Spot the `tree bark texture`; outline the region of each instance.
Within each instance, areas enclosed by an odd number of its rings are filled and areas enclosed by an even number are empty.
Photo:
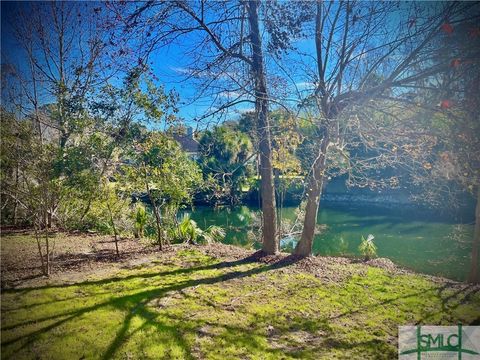
[[[268,254],[276,254],[279,250],[279,245],[276,230],[276,214],[275,195],[273,179],[272,153],[270,128],[268,112],[268,100],[266,80],[263,60],[262,43],[259,26],[258,11],[259,1],[248,1],[248,19],[251,33],[252,51],[252,61],[251,70],[255,85],[255,95],[257,122],[259,137],[260,165],[262,210],[263,216],[263,245],[262,250]]]

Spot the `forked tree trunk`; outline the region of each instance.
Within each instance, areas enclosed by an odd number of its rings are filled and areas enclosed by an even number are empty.
[[[329,139],[326,135],[321,141],[319,154],[314,163],[311,176],[309,180],[307,191],[307,202],[305,212],[305,216],[301,238],[295,249],[295,254],[301,256],[309,256],[312,254],[313,240],[314,239],[316,223],[322,190],[324,175],[326,164],[326,156]]]
[[[317,216],[321,197],[324,177],[324,173],[326,166],[327,152],[329,141],[329,131],[325,129],[320,145],[319,153],[313,164],[312,173],[309,180],[307,191],[307,202],[305,212],[305,216],[301,238],[295,249],[295,254],[301,256],[310,256],[312,252],[313,243],[315,232]],[[319,92],[322,97],[321,99],[317,99],[318,103],[324,112],[331,112],[326,105],[324,74],[324,69],[322,55],[323,47],[322,43],[323,39],[322,28],[323,28],[322,9],[323,5],[321,1],[317,0],[315,27],[315,42],[317,58],[317,68],[319,79]]]
[[[480,184],[477,191],[477,201],[475,215],[475,224],[473,241],[472,245],[472,249],[471,264],[470,273],[468,279],[469,282],[478,284],[480,281],[478,262],[480,247]]]
[[[157,238],[159,246],[159,248],[162,252],[163,248],[163,243],[161,231],[161,219],[158,208],[155,202],[155,199],[150,195],[149,196],[150,200],[152,204],[153,210],[155,216],[157,232]],[[150,194],[150,190],[149,193]]]
[[[118,235],[116,227],[114,220],[113,214],[111,208],[107,201],[107,207],[109,212],[110,220],[114,233],[114,239],[116,251],[116,255],[118,259],[119,256],[118,237]]]
[[[268,101],[266,79],[264,70],[262,44],[260,33],[258,15],[258,11],[259,1],[248,1],[248,19],[251,33],[252,53],[252,63],[251,68],[255,86],[255,98],[256,104],[257,126],[259,137],[260,165],[262,210],[263,216],[263,243],[262,250],[268,254],[274,254],[279,251],[279,246],[276,231],[276,214],[275,195],[273,179],[272,154],[270,128],[268,113]]]

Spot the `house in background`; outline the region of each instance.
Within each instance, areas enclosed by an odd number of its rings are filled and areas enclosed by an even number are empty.
[[[187,154],[190,158],[194,159],[198,159],[199,155],[199,144],[196,138],[196,134],[192,127],[187,127],[185,132],[177,132],[173,134],[173,138],[180,144],[182,148]]]

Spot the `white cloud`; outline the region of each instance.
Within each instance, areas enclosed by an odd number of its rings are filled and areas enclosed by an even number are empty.
[[[194,69],[187,68],[183,67],[171,67],[169,68],[175,72],[182,74],[191,75],[195,73]]]
[[[301,91],[302,90],[312,90],[316,88],[316,84],[313,82],[298,82],[296,83],[295,84],[296,88]]]

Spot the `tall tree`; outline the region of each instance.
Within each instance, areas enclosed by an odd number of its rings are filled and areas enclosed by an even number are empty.
[[[339,153],[347,159],[349,169],[353,171],[365,166],[365,159],[358,162],[349,154],[349,140],[358,143],[359,138],[368,147],[375,143],[379,144],[386,139],[391,143],[395,136],[411,134],[406,126],[401,125],[403,132],[392,131],[384,126],[376,126],[372,117],[362,117],[359,109],[375,108],[376,104],[383,104],[387,101],[395,107],[399,104],[416,103],[409,98],[409,89],[418,86],[432,86],[436,75],[449,70],[451,59],[432,59],[439,49],[437,38],[449,32],[451,24],[460,23],[472,16],[467,12],[477,7],[473,4],[441,3],[430,6],[424,4],[341,2],[328,2],[318,1],[313,4],[315,16],[312,33],[315,44],[315,64],[309,63],[308,67],[315,65],[316,75],[311,81],[314,85],[314,92],[301,105],[308,103],[316,109],[310,116],[318,130],[317,153],[312,165],[306,191],[307,195],[304,224],[302,235],[295,251],[298,255],[306,256],[311,254],[317,216],[329,158]],[[383,160],[387,155],[393,158],[399,147],[395,146],[385,151],[379,151],[374,161]],[[383,107],[377,109],[395,117],[395,113]],[[434,107],[434,104],[424,104],[425,108]],[[421,138],[416,135],[417,145],[421,143]]]
[[[261,183],[262,208],[263,224],[263,251],[269,254],[275,254],[279,249],[279,244],[276,232],[276,214],[275,193],[273,181],[272,150],[270,127],[270,123],[268,111],[268,99],[264,60],[258,13],[259,2],[255,0],[250,0],[247,6],[248,16],[248,20],[250,27],[250,32],[252,53],[251,68],[254,85],[255,105],[257,120],[257,129],[259,129],[260,169]]]
[[[64,177],[69,156],[76,152],[69,149],[91,123],[86,107],[87,98],[99,83],[103,82],[107,76],[101,60],[104,54],[105,44],[102,40],[103,33],[98,26],[99,15],[90,4],[43,2],[37,3],[20,3],[15,6],[16,21],[6,29],[19,46],[16,53],[21,55],[15,60],[7,55],[5,59],[13,70],[9,79],[9,92],[2,89],[2,98],[6,107],[14,112],[19,119],[27,118],[33,122],[38,143],[49,147],[56,146],[54,174],[57,179]],[[51,206],[48,210],[48,226],[51,226],[60,200],[59,192],[50,194]],[[43,157],[43,146],[37,149]]]
[[[172,1],[163,3],[149,2],[135,5],[134,9],[124,10],[130,5],[112,4],[111,8],[115,16],[122,19],[123,34],[130,33],[135,27],[137,36],[135,42],[145,50],[144,58],[154,50],[168,45],[180,37],[192,44],[186,52],[192,60],[188,67],[179,69],[180,73],[196,83],[198,88],[198,98],[211,98],[211,108],[194,120],[199,121],[208,120],[226,113],[234,106],[244,103],[255,103],[256,127],[258,134],[261,165],[261,189],[263,220],[263,251],[272,254],[278,251],[278,242],[276,230],[275,194],[273,181],[270,124],[268,116],[269,101],[266,72],[259,14],[260,3],[256,1],[216,2],[202,1],[198,2]]]
[[[49,230],[55,226],[63,226],[72,207],[79,213],[78,197],[95,192],[100,183],[91,181],[96,171],[97,160],[104,157],[109,138],[108,127],[92,114],[88,105],[93,95],[114,73],[111,69],[112,62],[105,61],[107,42],[101,19],[101,10],[92,3],[58,2],[24,2],[15,4],[14,21],[3,28],[12,44],[16,45],[13,59],[7,51],[2,60],[8,64],[8,86],[2,86],[2,103],[14,115],[14,142],[24,149],[12,155],[22,169],[13,178],[5,179],[9,186],[2,188],[2,195],[14,199],[14,206],[22,205],[27,215],[28,223],[34,226],[37,234],[43,230],[45,237],[44,251],[39,245],[39,252],[42,264],[46,255],[45,273],[49,274],[51,256],[49,242]]]

